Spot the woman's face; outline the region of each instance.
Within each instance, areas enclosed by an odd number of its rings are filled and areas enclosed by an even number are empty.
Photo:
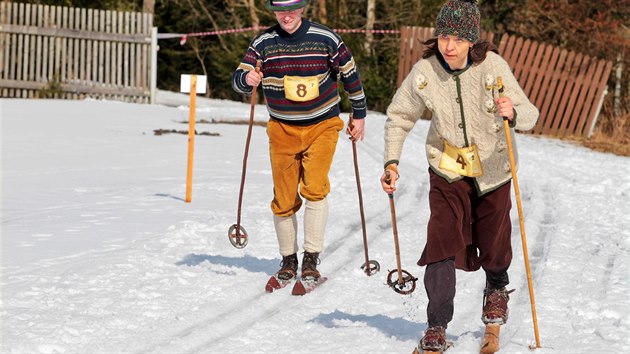
[[[451,35],[438,35],[438,48],[444,59],[452,70],[457,70],[462,69],[466,66],[467,62],[469,49],[473,46],[473,43],[460,37]]]
[[[302,19],[302,15],[304,8],[297,9],[288,11],[275,11],[274,13],[278,22],[281,26],[283,30],[290,34],[296,31],[299,27]]]

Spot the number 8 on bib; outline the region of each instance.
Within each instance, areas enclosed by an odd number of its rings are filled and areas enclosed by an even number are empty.
[[[315,76],[306,77],[292,76],[284,76],[284,85],[285,97],[291,101],[300,102],[309,101],[318,97],[319,95],[319,79]]]

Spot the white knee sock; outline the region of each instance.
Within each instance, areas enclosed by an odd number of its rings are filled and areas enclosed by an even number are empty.
[[[279,245],[279,251],[282,256],[287,256],[292,254],[297,253],[298,249],[297,240],[297,219],[295,214],[287,217],[282,217],[274,215],[274,224]]]
[[[319,253],[323,250],[324,242],[325,228],[327,223],[328,211],[328,206],[327,199],[322,199],[324,200],[314,202],[312,201],[306,200],[305,204],[304,225],[304,251],[312,253]]]

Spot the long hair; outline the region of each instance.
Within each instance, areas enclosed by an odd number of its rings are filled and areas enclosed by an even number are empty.
[[[498,50],[496,46],[492,43],[486,40],[482,40],[474,45],[469,51],[468,55],[472,62],[476,64],[484,61],[486,57],[488,51],[492,51],[498,54]],[[441,55],[438,48],[438,38],[431,38],[422,43],[426,46],[422,58],[424,59],[428,58],[434,55]]]

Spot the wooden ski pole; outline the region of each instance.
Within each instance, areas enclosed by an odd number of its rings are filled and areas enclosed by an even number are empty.
[[[536,347],[530,346],[530,349],[541,348],[538,327],[534,295],[533,284],[528,255],[525,228],[520,193],[516,171],[514,154],[508,117],[503,117],[504,126],[510,161],[510,165],[513,181],[520,225],[520,229],[525,265],[529,290],[530,299],[533,321],[536,343]],[[497,86],[499,94],[499,97],[504,97],[504,87],[501,77],[497,77]]]
[[[250,116],[248,130],[244,155],[243,159],[241,180],[237,212],[237,223],[231,226],[228,232],[229,239],[233,246],[237,248],[244,248],[248,242],[248,235],[245,229],[241,225],[241,210],[243,193],[246,174],[247,162],[254,118],[254,113],[256,102],[256,98],[257,86],[254,86],[251,98]],[[256,72],[260,72],[262,63],[258,60],[255,67]]]
[[[397,269],[389,272],[387,278],[387,284],[396,292],[403,294],[409,294],[415,291],[417,278],[407,271],[402,269],[399,242],[398,237],[397,220],[393,192],[390,194],[388,193],[394,240],[397,266]],[[392,178],[389,170],[387,170],[385,180],[389,184]],[[395,274],[397,274],[397,281],[393,279]]]
[[[359,171],[357,152],[356,141],[351,138],[352,142],[353,154],[354,167],[357,187],[361,221],[364,248],[365,262],[362,267],[368,276],[370,276],[380,270],[380,265],[377,261],[373,261],[369,259],[368,250],[368,244],[366,230],[366,225],[364,213],[361,185]],[[348,129],[352,131],[353,125],[353,119],[351,114],[349,120]]]

